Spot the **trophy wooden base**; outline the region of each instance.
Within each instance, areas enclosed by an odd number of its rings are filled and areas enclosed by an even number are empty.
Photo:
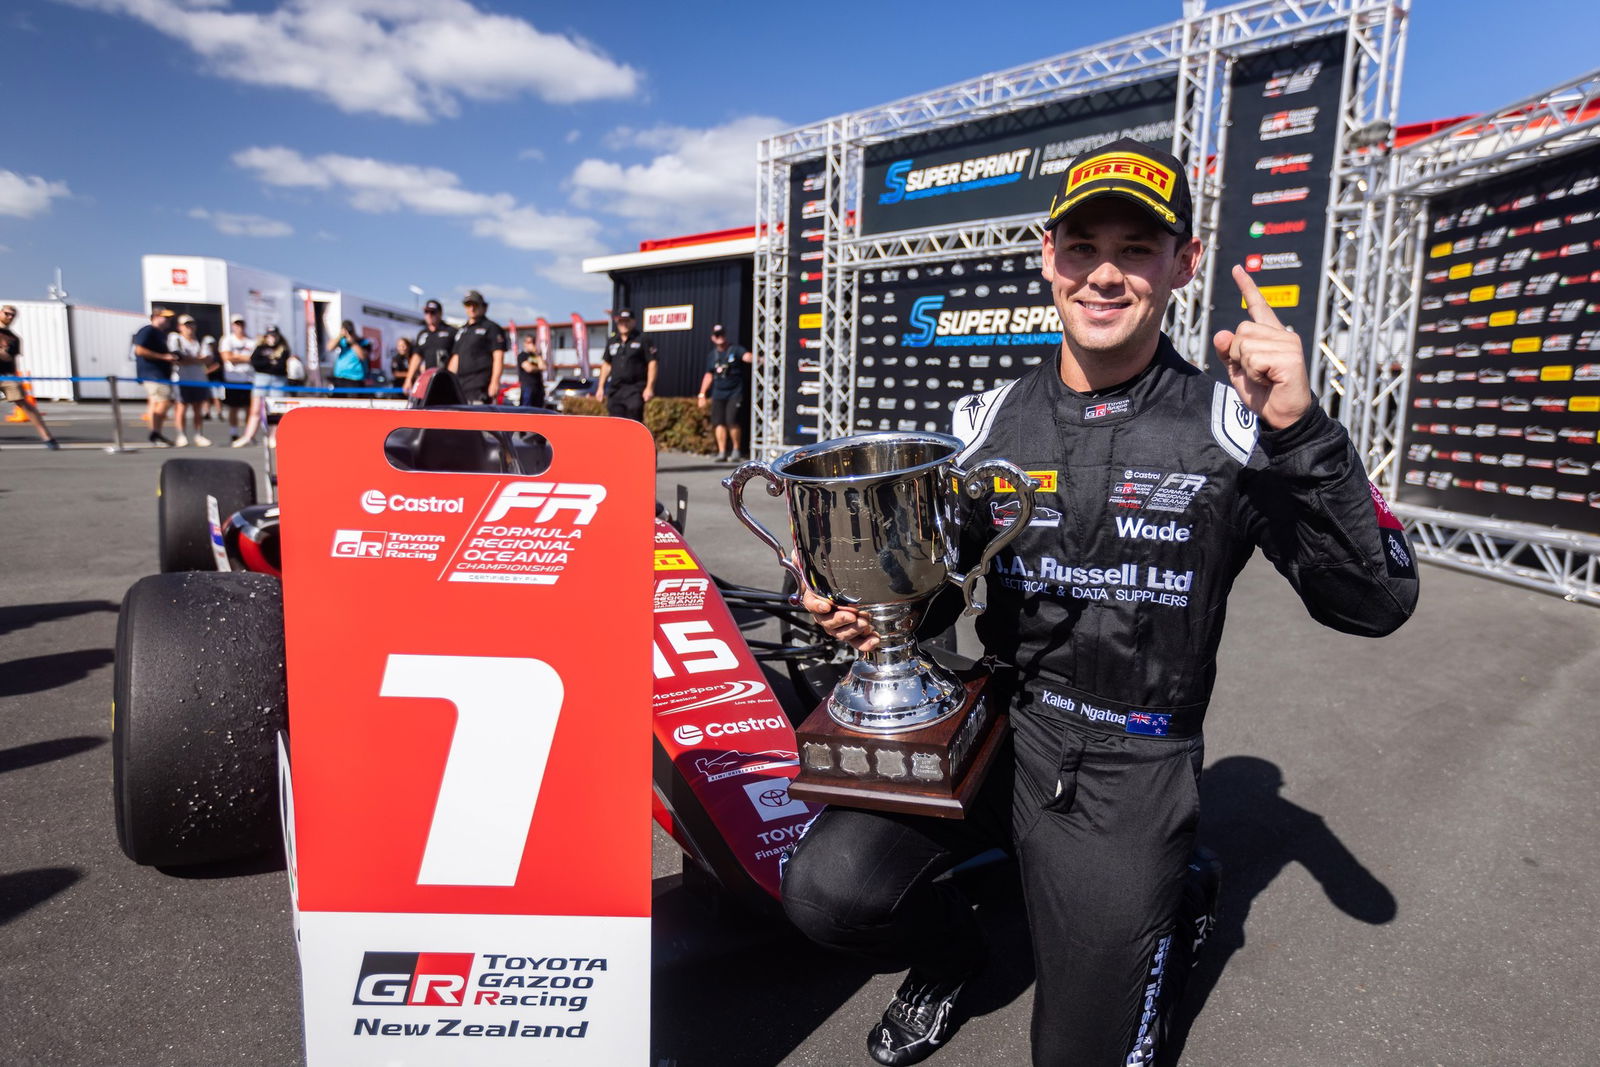
[[[965,699],[959,712],[932,726],[893,734],[859,731],[839,724],[829,715],[825,699],[796,731],[801,769],[787,791],[795,799],[853,807],[961,819],[999,750],[1008,726],[1006,714],[985,697],[986,674],[965,681]]]

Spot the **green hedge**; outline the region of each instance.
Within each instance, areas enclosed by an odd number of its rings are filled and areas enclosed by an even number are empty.
[[[655,397],[646,403],[644,423],[654,437],[658,450],[705,455],[712,455],[717,451],[706,413],[700,409],[694,397]],[[602,415],[606,414],[604,402],[592,397],[566,397],[562,403],[562,412],[576,415]]]

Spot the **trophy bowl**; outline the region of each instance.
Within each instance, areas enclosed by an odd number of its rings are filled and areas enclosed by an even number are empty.
[[[809,591],[868,616],[880,640],[874,650],[858,654],[848,674],[801,729],[802,765],[798,797],[817,776],[851,780],[867,790],[957,793],[971,759],[995,733],[979,684],[958,678],[919,650],[914,634],[934,597],[949,584],[962,589],[968,615],[984,609],[974,598],[975,585],[993,557],[1032,521],[1034,481],[1006,460],[987,460],[965,469],[957,463],[964,444],[955,436],[903,431],[845,437],[797,448],[769,463],[745,463],[724,480],[735,515],[774,552],[801,592]],[[1014,520],[985,546],[978,563],[967,572],[959,571],[960,494],[976,497],[1003,486],[1016,491],[1019,504]],[[759,476],[770,494],[786,498],[792,547],[788,549],[747,512],[743,499],[746,483]],[[814,737],[813,723],[824,710],[832,725],[819,724],[829,738]],[[867,805],[905,810],[904,803]]]

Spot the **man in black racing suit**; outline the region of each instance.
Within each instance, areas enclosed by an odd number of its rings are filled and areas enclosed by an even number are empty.
[[[786,914],[813,939],[910,973],[867,1043],[875,1061],[912,1064],[936,1052],[957,1026],[957,995],[985,958],[970,907],[938,873],[998,843],[1019,859],[1037,973],[1032,1030],[1034,1063],[1075,1067],[1151,1063],[1181,987],[1193,935],[1175,921],[1195,838],[1205,716],[1230,585],[1258,545],[1291,583],[1315,619],[1343,632],[1381,637],[1408,619],[1417,599],[1417,576],[1405,535],[1365,473],[1344,429],[1314,404],[1299,339],[1281,325],[1245,271],[1233,269],[1250,318],[1213,341],[1232,384],[1218,382],[1184,361],[1158,327],[1172,291],[1192,279],[1202,248],[1190,231],[1191,202],[1183,167],[1166,152],[1126,139],[1085,152],[1065,172],[1045,226],[1042,268],[1064,325],[1061,356],[1001,389],[957,403],[954,428],[967,444],[962,459],[1010,458],[1041,483],[1032,523],[990,566],[988,611],[977,622],[984,649],[998,661],[994,692],[1009,703],[1013,756],[987,779],[967,819],[956,821],[829,807],[815,820],[786,866],[783,886]],[[862,648],[875,643],[868,620],[811,594],[806,603],[831,633]],[[963,541],[979,541],[1015,515],[1001,493],[968,512]]]

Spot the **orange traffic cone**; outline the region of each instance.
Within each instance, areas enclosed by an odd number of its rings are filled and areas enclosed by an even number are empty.
[[[16,404],[6,419],[6,423],[23,423],[29,421],[28,416],[22,405]],[[23,394],[31,404],[33,400],[30,383],[23,383]]]

